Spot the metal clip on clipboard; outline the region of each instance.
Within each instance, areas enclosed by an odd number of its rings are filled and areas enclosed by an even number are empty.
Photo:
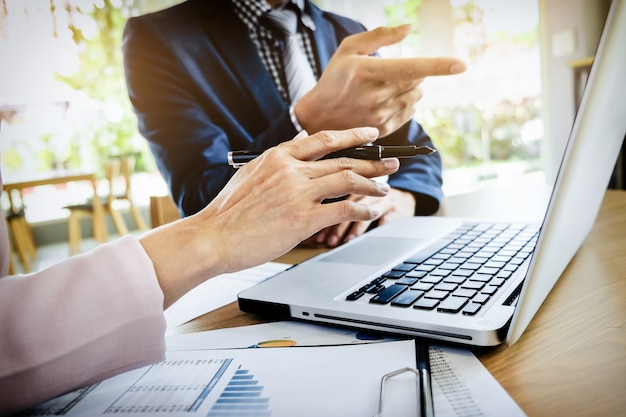
[[[381,379],[381,383],[379,395],[379,404],[378,411],[373,417],[384,417],[383,412],[385,393],[385,387],[387,380],[401,374],[408,372],[412,372],[418,380],[419,384],[419,396],[418,400],[420,417],[434,417],[434,404],[432,394],[432,390],[428,351],[428,345],[424,343],[420,343],[415,339],[416,358],[419,370],[412,367],[405,367],[385,374]]]

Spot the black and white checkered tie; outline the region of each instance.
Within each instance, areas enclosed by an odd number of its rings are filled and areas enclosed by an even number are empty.
[[[287,7],[282,9],[272,10],[265,14],[262,22],[284,41],[283,59],[285,75],[288,86],[289,94],[292,104],[300,98],[314,86],[316,82],[315,76],[306,56],[299,44],[297,31],[298,23],[298,18],[295,12]]]

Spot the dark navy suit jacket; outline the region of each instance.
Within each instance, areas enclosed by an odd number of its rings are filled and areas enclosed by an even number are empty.
[[[173,196],[185,215],[190,215],[200,210],[214,198],[236,171],[226,163],[228,150],[250,149],[259,150],[268,148],[290,139],[297,133],[289,118],[288,109],[248,34],[247,28],[235,13],[229,0],[190,0],[166,10],[129,19],[125,28],[123,40],[124,67],[129,95],[138,119],[139,130],[149,143],[159,169],[170,188]],[[418,201],[416,214],[430,214],[437,210],[442,197],[441,161],[438,153],[403,161],[400,170],[389,178],[390,186],[413,192]],[[362,25],[352,20],[323,11],[307,0],[306,6],[315,24],[314,45],[318,68],[323,70],[344,37],[366,30]],[[377,141],[382,144],[414,144],[434,146],[418,123],[411,121],[392,134]]]

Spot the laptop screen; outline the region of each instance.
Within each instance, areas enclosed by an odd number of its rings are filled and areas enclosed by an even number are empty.
[[[608,14],[594,61],[556,180],[544,222],[522,291],[508,334],[507,343],[512,344],[519,338],[592,227],[596,217],[626,133],[626,116],[624,71],[626,64],[626,5],[624,1],[614,1]]]

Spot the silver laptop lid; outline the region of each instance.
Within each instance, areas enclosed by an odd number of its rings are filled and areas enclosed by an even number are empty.
[[[506,342],[510,345],[516,342],[527,326],[592,227],[598,212],[626,132],[626,25],[626,1],[614,0],[611,5],[588,80],[555,183],[543,226],[507,337]]]

